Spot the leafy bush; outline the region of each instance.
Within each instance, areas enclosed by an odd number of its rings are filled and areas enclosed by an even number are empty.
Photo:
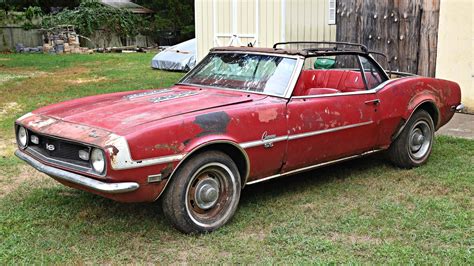
[[[27,30],[34,28],[38,28],[40,23],[39,22],[43,14],[41,8],[34,6],[29,6],[28,8],[24,8],[24,12],[8,11],[4,9],[0,10],[0,25],[6,25],[10,24],[23,26],[22,27]]]
[[[98,30],[101,30],[105,35],[106,39],[111,40],[113,34],[116,34],[120,36],[134,36],[138,34],[140,29],[143,24],[143,20],[126,9],[113,8],[102,4],[95,0],[85,0],[77,7],[71,10],[67,9],[55,14],[51,14],[44,17],[42,23],[43,28],[52,28],[61,25],[74,25],[77,31],[82,35],[90,37]]]

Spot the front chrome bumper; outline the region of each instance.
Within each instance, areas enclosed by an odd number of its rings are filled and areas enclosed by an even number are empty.
[[[453,106],[452,105],[451,109],[456,112],[461,112],[463,111],[465,107],[464,104],[460,103],[459,105]]]
[[[139,184],[135,182],[107,183],[103,182],[84,176],[70,172],[46,165],[37,160],[30,156],[16,149],[15,155],[32,166],[39,171],[56,178],[72,183],[83,186],[90,189],[105,193],[114,194],[129,192],[137,190],[139,188]]]

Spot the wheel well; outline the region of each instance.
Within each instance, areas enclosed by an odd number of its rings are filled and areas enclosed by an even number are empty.
[[[424,110],[429,113],[429,114],[433,120],[435,128],[437,128],[439,120],[439,112],[437,108],[434,103],[430,102],[425,102],[423,103],[417,107],[415,111],[420,110]]]
[[[237,146],[237,144],[232,144],[229,142],[217,142],[213,143],[203,146],[204,147],[199,147],[195,150],[191,152],[189,158],[203,152],[212,150],[224,152],[226,154],[234,161],[238,169],[241,179],[242,188],[244,187],[247,177],[249,170],[249,163],[248,158],[244,150]],[[184,159],[187,160],[188,158]]]

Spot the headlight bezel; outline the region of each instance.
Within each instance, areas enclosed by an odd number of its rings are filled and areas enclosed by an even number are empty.
[[[90,154],[90,162],[92,170],[96,173],[100,175],[104,175],[106,168],[106,159],[105,152],[101,149],[93,147],[92,148]],[[100,159],[96,161],[95,160],[95,159]]]
[[[20,125],[19,125],[17,129],[16,136],[18,146],[22,149],[26,149],[28,146],[28,139],[29,137],[28,130],[24,127]],[[24,143],[22,143],[23,141],[21,140],[22,138],[20,135],[23,130],[24,133]]]

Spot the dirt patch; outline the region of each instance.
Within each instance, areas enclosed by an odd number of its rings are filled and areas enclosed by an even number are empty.
[[[39,172],[33,168],[28,166],[20,166],[20,170],[19,174],[12,177],[7,177],[0,175],[0,198],[4,197],[11,192],[17,189],[22,183],[30,181],[44,181],[49,179],[47,176]]]
[[[14,113],[20,112],[23,108],[21,105],[16,102],[8,102],[1,105],[0,106],[0,119],[9,114]]]
[[[14,139],[5,140],[0,138],[0,157],[14,156],[13,155],[17,145],[16,144],[16,140]]]
[[[31,78],[39,76],[46,74],[45,72],[31,70],[25,70],[24,68],[20,69],[11,68],[7,69],[4,69],[0,68],[1,69],[0,78],[0,86],[3,83],[13,80],[27,78]]]
[[[0,61],[9,61],[12,59],[10,58],[0,58]]]
[[[266,231],[252,227],[247,227],[246,229],[241,232],[241,234],[239,234],[239,238],[243,240],[263,241],[266,237],[268,234]]]
[[[96,83],[105,81],[109,80],[105,77],[98,77],[94,78],[79,78],[72,80],[68,80],[68,83],[73,84],[77,84],[92,83]]]

